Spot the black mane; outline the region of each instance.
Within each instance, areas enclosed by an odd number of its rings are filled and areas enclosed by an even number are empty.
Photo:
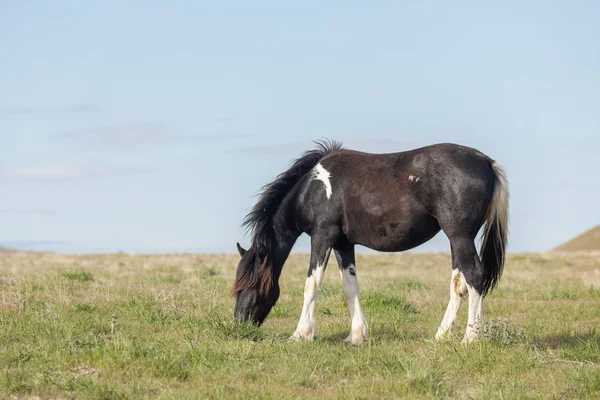
[[[338,151],[342,149],[342,143],[332,140],[314,141],[317,147],[316,149],[306,151],[298,158],[297,158],[287,170],[276,177],[274,181],[263,186],[259,195],[259,199],[251,210],[244,219],[242,225],[247,231],[251,232],[253,245],[257,249],[269,250],[269,241],[272,236],[271,232],[273,219],[281,203],[285,197],[300,179],[314,167],[318,164],[320,160],[330,153]]]

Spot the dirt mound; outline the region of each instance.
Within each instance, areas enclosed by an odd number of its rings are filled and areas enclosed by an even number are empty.
[[[581,234],[567,242],[555,248],[554,251],[570,252],[579,251],[600,251],[600,225],[599,225]]]

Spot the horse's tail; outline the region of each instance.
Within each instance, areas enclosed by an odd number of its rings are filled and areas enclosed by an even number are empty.
[[[484,296],[496,287],[504,269],[505,256],[507,241],[509,217],[508,215],[509,203],[509,195],[507,179],[504,170],[501,165],[492,160],[490,160],[494,178],[494,187],[491,199],[485,218],[485,224],[483,238],[480,252],[480,256],[483,267],[483,283],[481,296]]]

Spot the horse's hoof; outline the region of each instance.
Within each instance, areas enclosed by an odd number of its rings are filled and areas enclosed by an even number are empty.
[[[465,335],[463,338],[461,343],[465,345],[471,344],[478,340],[479,338],[478,336],[474,334],[469,334],[471,335]]]
[[[293,335],[289,336],[287,340],[290,342],[297,342],[301,341],[300,337],[299,339],[294,333]]]
[[[314,332],[312,333],[305,333],[303,334],[297,331],[295,331],[293,335],[289,338],[289,340],[297,342],[310,341],[314,341]]]
[[[361,345],[367,342],[368,340],[368,335],[362,334],[352,334],[352,333],[343,341],[346,343],[356,347]]]

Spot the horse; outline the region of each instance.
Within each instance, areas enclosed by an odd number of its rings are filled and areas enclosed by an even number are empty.
[[[400,252],[414,248],[430,240],[441,230],[447,235],[451,247],[452,269],[450,283],[450,299],[442,321],[435,335],[436,341],[445,338],[453,324],[464,296],[468,294],[468,324],[462,341],[468,344],[481,336],[483,324],[483,298],[497,287],[504,268],[508,229],[508,184],[503,167],[494,160],[475,149],[451,143],[440,143],[402,152],[375,154],[346,149],[337,141],[317,141],[314,149],[306,151],[272,182],[263,187],[257,201],[242,223],[251,234],[251,245],[247,251],[237,243],[240,258],[233,288],[235,299],[234,320],[261,325],[280,296],[279,279],[285,262],[299,236],[304,232],[311,237],[310,262],[304,288],[304,299],[300,319],[291,338],[300,341],[313,341],[315,336],[315,310],[325,270],[332,249],[338,264],[350,314],[351,330],[345,341],[357,347],[369,339],[369,327],[359,300],[359,287],[355,257],[355,244],[382,252]],[[476,251],[475,238],[483,226],[480,253]]]

